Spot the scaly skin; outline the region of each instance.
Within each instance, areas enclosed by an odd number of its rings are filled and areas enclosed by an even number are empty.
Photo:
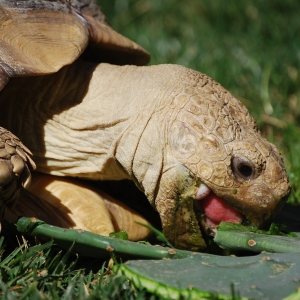
[[[31,158],[31,154],[30,150],[23,145],[17,137],[10,132],[0,126],[0,221],[3,216],[5,207],[13,208],[18,201],[20,192],[21,186],[25,187],[25,188],[29,186],[31,180],[31,176],[30,169],[35,169],[35,165]]]
[[[205,247],[193,208],[193,199],[200,183],[204,182],[217,195],[233,206],[255,225],[260,226],[269,221],[285,202],[290,191],[290,187],[280,154],[274,146],[262,138],[253,119],[246,108],[221,86],[205,75],[176,65],[163,65],[147,67],[99,65],[78,61],[72,65],[64,68],[56,74],[41,77],[12,79],[1,93],[0,104],[0,115],[1,125],[11,130],[33,151],[38,171],[63,176],[75,176],[97,180],[114,179],[132,179],[145,194],[150,202],[159,212],[165,234],[178,247],[193,250],[199,250]]]

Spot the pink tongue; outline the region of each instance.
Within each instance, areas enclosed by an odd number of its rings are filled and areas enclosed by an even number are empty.
[[[219,197],[217,196],[212,192],[211,192],[208,197],[205,198],[202,202],[203,207],[206,217],[206,221],[208,226],[215,227],[219,225],[221,221],[223,221],[235,223],[240,223],[242,220],[242,215],[236,210],[231,206],[224,201]]]

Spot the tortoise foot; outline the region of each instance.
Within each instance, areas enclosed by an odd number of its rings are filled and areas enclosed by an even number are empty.
[[[15,205],[19,198],[20,190],[21,186],[26,188],[30,184],[31,176],[30,169],[35,169],[35,165],[31,158],[31,153],[20,141],[17,137],[10,132],[0,126],[0,217],[2,217],[5,206],[11,208]]]

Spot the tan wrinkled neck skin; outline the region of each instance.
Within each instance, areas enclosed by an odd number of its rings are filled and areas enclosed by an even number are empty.
[[[27,78],[14,78],[1,93],[0,104],[0,116],[1,124],[16,134],[33,152],[38,171],[63,176],[73,176],[97,180],[122,179],[129,178],[135,180],[140,187],[152,194],[156,187],[163,163],[163,154],[166,113],[168,105],[168,85],[175,85],[176,76],[165,76],[166,69],[170,69],[168,73],[173,73],[173,66],[155,67],[156,72],[149,72],[152,67],[118,66],[104,64],[96,65],[79,61],[53,75]],[[149,177],[146,189],[143,183],[144,177]]]
[[[198,72],[174,65],[163,65],[147,67],[99,65],[78,61],[72,65],[66,67],[56,74],[42,77],[18,79],[11,80],[0,96],[0,125],[9,129],[15,134],[32,150],[39,171],[56,175],[66,175],[97,180],[112,179],[118,180],[128,178],[133,180],[159,212],[164,231],[170,241],[179,247],[196,251],[205,248],[193,209],[192,189],[196,190],[199,183],[204,182],[217,194],[243,214],[255,225],[260,226],[269,221],[285,202],[290,191],[290,187],[281,156],[277,149],[261,137],[254,121],[245,107],[227,91],[210,78]],[[249,162],[253,170],[253,175],[247,179],[240,178],[233,170],[233,161],[236,157]]]

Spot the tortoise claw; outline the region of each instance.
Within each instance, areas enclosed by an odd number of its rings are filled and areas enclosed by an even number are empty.
[[[35,169],[35,165],[31,158],[31,153],[20,141],[17,137],[10,132],[0,126],[0,220],[2,217],[6,206],[12,208],[17,202],[19,198],[20,191],[21,185],[25,188],[29,186],[31,179],[30,169]]]

